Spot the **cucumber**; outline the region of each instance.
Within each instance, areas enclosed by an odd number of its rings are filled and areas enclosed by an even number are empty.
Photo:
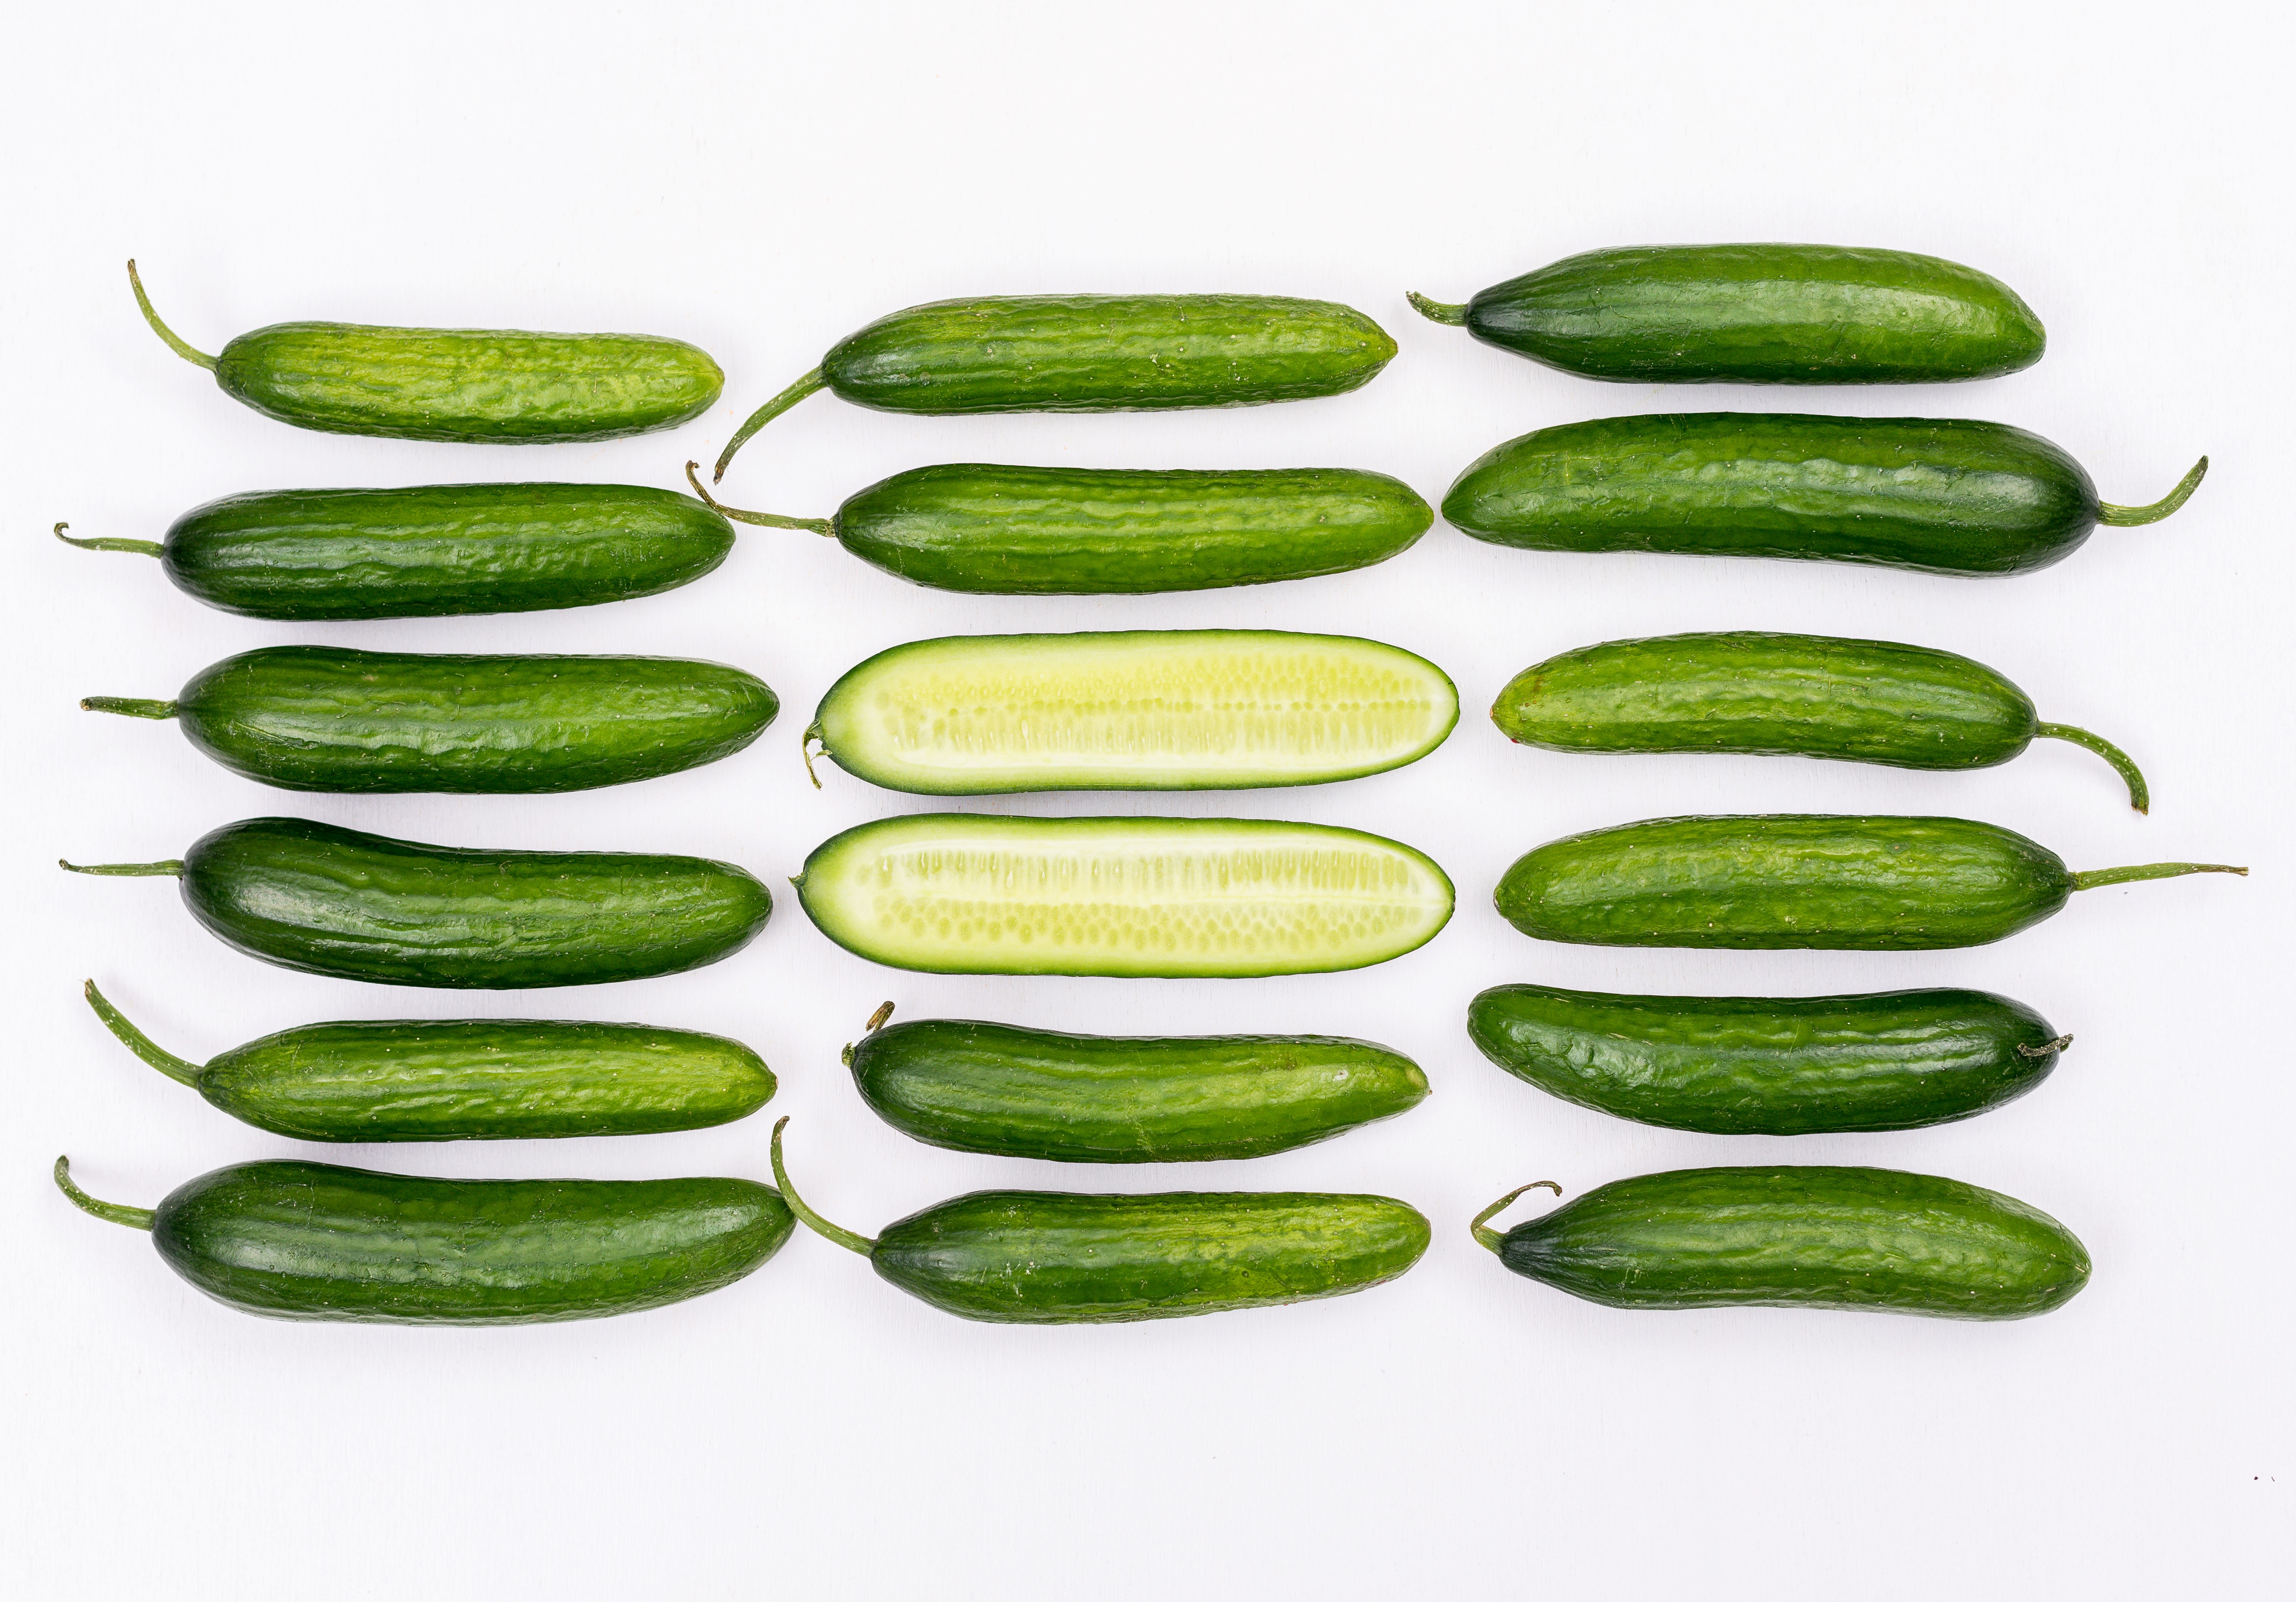
[[[1958,576],[2004,576],[2044,568],[2069,556],[2099,523],[2122,527],[2157,522],[2184,505],[2207,471],[2205,456],[2164,499],[2144,508],[2103,504],[2081,465],[2053,443],[2008,425],[1982,421],[1720,413],[1603,419],[1537,430],[1500,445],[1469,466],[1443,499],[1444,518],[1477,539],[1521,548],[1588,552],[1630,551],[1845,561]]]
[[[1280,582],[1354,569],[1386,560],[1411,545],[1431,526],[1433,511],[1409,486],[1382,474],[1335,469],[1218,471],[1095,470],[946,464],[900,472],[855,494],[829,519],[809,519],[734,509],[710,499],[689,461],[687,480],[711,508],[734,520],[826,535],[871,565],[926,587],[975,593],[1068,594],[1165,593]]]
[[[2247,873],[2246,868],[2178,862],[2073,873],[2056,854],[2018,833],[1982,822],[1940,817],[1781,814],[1699,816],[1652,820],[1566,837],[1527,853],[1506,871],[1494,897],[1500,913],[1533,937],[1590,944],[1759,949],[1931,950],[1983,944],[2005,937],[2054,914],[2076,890],[2201,872]]]
[[[510,483],[361,489],[278,490],[227,496],[195,508],[173,522],[162,540],[70,537],[56,524],[57,536],[78,547],[157,556],[171,583],[206,604],[238,615],[286,621],[326,621],[518,612],[593,605],[660,593],[691,582],[720,567],[734,545],[734,529],[724,517],[691,496],[635,486]]]
[[[2144,776],[2127,755],[2101,737],[2070,725],[2038,722],[2031,699],[1995,670],[1953,653],[1890,642],[1799,634],[1734,632],[1616,641],[1569,651],[1527,668],[1504,687],[1492,709],[1492,720],[1513,741],[1558,750],[1613,752],[1710,752],[1810,756],[1911,768],[1954,770],[1996,765],[2020,755],[2037,736],[2069,740],[2102,756],[2122,777],[2136,811],[2150,809]]]
[[[830,1222],[807,1206],[790,1185],[781,1149],[785,1117],[775,1128],[772,1149],[776,1183],[796,1217],[824,1238],[868,1257],[881,1277],[932,1305],[967,1319],[1000,1323],[1054,1324],[1126,1322],[1281,1304],[1352,1293],[1398,1278],[1420,1260],[1431,1237],[1428,1220],[1406,1203],[1378,1196],[1304,1193],[1186,1193],[1098,1195],[1016,1190],[980,1190],[909,1214],[872,1240]]]
[[[893,790],[949,795],[1086,789],[1234,789],[1332,782],[1407,765],[1440,745],[1458,719],[1457,691],[1437,666],[1410,652],[1360,638],[1266,631],[1168,630],[951,637],[917,642],[882,651],[845,674],[823,699],[805,740],[863,780]]]
[[[733,864],[684,855],[458,849],[407,842],[298,818],[261,818],[224,826],[198,839],[182,860],[63,868],[103,876],[178,876],[185,905],[211,933],[246,954],[300,971],[375,983],[450,988],[513,989],[614,982],[685,971],[729,957],[761,931],[772,907],[766,887]]]
[[[827,937],[859,956],[890,966],[932,972],[1177,977],[1239,977],[1357,969],[1398,957],[1434,937],[1454,909],[1453,886],[1431,859],[1392,840],[1340,828],[1263,821],[1122,817],[1044,819],[932,813],[880,820],[843,831],[816,848],[793,882],[808,915]]]
[[[2012,1320],[2049,1312],[2068,1301],[2087,1283],[2091,1262],[2082,1244],[2058,1222],[2021,1201],[1957,1181],[1872,1167],[1710,1167],[1652,1174],[1610,1183],[1502,1234],[1485,1223],[1521,1190],[1478,1214],[1472,1234],[1513,1271],[1612,1308],[1678,1309],[1713,1306],[1783,1306],[1859,1309],[1974,1320]]]
[[[1908,252],[1794,244],[1627,247],[1584,252],[1482,290],[1464,305],[1442,305],[1414,293],[1416,309],[1437,322],[1464,325],[1476,339],[1567,372],[1609,381],[1815,384],[1939,382],[1996,377],[2030,366],[2044,354],[2046,332],[2031,309],[1999,280],[1949,261]]]
[[[157,719],[176,718],[193,746],[234,772],[282,789],[341,793],[545,794],[631,782],[715,762],[754,742],[779,710],[776,697],[763,682],[736,668],[691,660],[632,657],[420,655],[309,646],[264,647],[224,660],[193,676],[173,702],[95,696],[81,700],[82,708]]]
[[[1964,989],[1921,989],[1864,994],[1788,998],[1619,995],[1519,983],[1485,990],[1469,1005],[1468,1035],[1490,1061],[1532,1085],[1575,1104],[1644,1124],[1717,1134],[1788,1135],[1917,1128],[1972,1116],[2027,1093],[2041,1083],[2070,1042],[2032,1009],[2004,996]]]
[[[957,1020],[926,1020],[879,1028],[890,1001],[843,1055],[862,1099],[887,1123],[924,1143],[964,1151],[1070,1162],[1164,1162],[1241,1159],[1292,1149],[1408,1110],[1429,1094],[1425,1075],[1409,1058],[1369,1042],[1325,1036],[1099,1037]]]
[[[85,997],[112,1034],[143,1060],[244,1123],[291,1138],[322,1142],[529,1139],[651,1133],[714,1126],[746,1116],[771,1099],[775,1075],[750,1049],[723,1036],[634,1025],[510,1019],[335,1022],[290,1028],[226,1052],[202,1066],[166,1052],[121,1014],[89,980]]]
[[[728,443],[715,466],[715,482],[745,442],[773,418],[822,388],[873,410],[939,415],[1024,412],[1086,413],[1244,405],[1333,396],[1367,384],[1397,353],[1394,340],[1370,317],[1336,303],[1275,296],[1163,294],[992,297],[931,302],[882,317],[832,346],[818,365],[752,414]]]
[[[127,270],[137,303],[152,329],[178,355],[213,372],[223,392],[269,418],[317,431],[433,441],[517,444],[604,440],[673,428],[707,411],[722,391],[723,373],[709,355],[684,341],[652,336],[403,328],[325,322],[280,323],[238,336],[214,356],[192,348],[158,318],[131,260]]]
[[[649,1309],[718,1290],[754,1271],[776,1253],[794,1229],[791,1212],[771,1187],[731,1177],[636,1181],[430,1179],[301,1161],[256,1161],[221,1168],[180,1185],[152,1210],[98,1201],[79,1189],[59,1157],[54,1181],[78,1207],[101,1219],[150,1231],[164,1262],[200,1291],[238,1310],[272,1318],[408,1324],[511,1324],[592,1318]]]

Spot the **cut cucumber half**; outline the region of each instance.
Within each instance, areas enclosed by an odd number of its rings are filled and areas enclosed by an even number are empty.
[[[808,916],[827,936],[858,955],[891,967],[946,973],[1191,977],[1241,977],[1358,969],[1400,956],[1430,940],[1452,915],[1454,886],[1428,856],[1391,840],[1351,830],[1280,821],[1142,818],[1037,819],[933,813],[878,821],[841,832],[815,850],[794,883]]]
[[[881,652],[847,673],[822,700],[806,740],[856,776],[886,789],[930,795],[1084,789],[1239,789],[1324,783],[1402,767],[1435,749],[1457,723],[1459,700],[1453,682],[1431,661],[1398,648],[1356,637],[1266,631],[1193,630],[962,636],[921,641]]]

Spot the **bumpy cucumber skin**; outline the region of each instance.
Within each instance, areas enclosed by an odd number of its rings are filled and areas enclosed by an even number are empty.
[[[1150,593],[1274,583],[1349,570],[1387,560],[1415,543],[1432,524],[1433,511],[1410,486],[1385,475],[1337,468],[1222,471],[1095,470],[954,463],[906,470],[859,492],[843,504],[832,523],[843,547],[872,565],[926,587],[974,593],[1018,594]]]
[[[2024,692],[1990,668],[1950,652],[1889,642],[1785,633],[1719,633],[1617,641],[1565,652],[1525,670],[1505,686],[1491,710],[1494,722],[1512,740],[1558,750],[1608,752],[1713,752],[1807,756],[1921,769],[1962,769],[1996,765],[2019,755],[2037,733],[2036,708]]]
[[[1970,1320],[2010,1320],[2047,1312],[2069,1301],[2087,1281],[2091,1262],[2080,1241],[2048,1215],[2010,1197],[1953,1180],[1882,1169],[1810,1166],[1702,1168],[1645,1175],[1599,1187],[1506,1232],[1497,1249],[1507,1268],[1590,1301],[1619,1308],[1666,1309],[1744,1305],[1861,1309]]]
[[[702,1178],[632,1181],[450,1180],[395,1175],[308,1162],[270,1161],[231,1165],[185,1183],[160,1203],[152,1231],[163,1259],[201,1291],[243,1312],[284,1319],[427,1324],[525,1323],[596,1317],[649,1309],[720,1289],[758,1268],[786,1242],[795,1220],[775,1189],[746,1180]]]
[[[1489,1060],[1525,1082],[1577,1105],[1641,1123],[1717,1134],[1796,1134],[1901,1130],[1954,1121],[1990,1110],[2036,1088],[2056,1064],[2055,1034],[2038,1013],[2006,997],[1972,990],[1934,989],[1800,998],[1619,995],[1521,984],[1484,990],[1468,1008],[1469,1036]]]
[[[275,324],[238,337],[224,347],[215,367],[224,391],[261,413],[299,427],[337,433],[447,442],[539,443],[604,440],[676,427],[709,409],[723,389],[723,373],[709,355],[684,341],[652,336],[417,329],[308,322]]]
[[[1359,1291],[1398,1277],[1417,1263],[1430,1241],[1429,1222],[1406,1203],[1374,1196],[1267,1193],[1104,1195],[999,1190],[972,1193],[921,1211],[887,1228],[871,1254],[879,1275],[928,1303],[961,1317],[999,1323],[1108,1323],[1185,1316],[1302,1301]]]
[[[2075,887],[2063,861],[2034,841],[1997,826],[1953,818],[1778,814],[1663,818],[1583,833],[1544,845],[1519,859],[1501,879],[1495,899],[1503,917],[1532,937],[1591,944],[1756,949],[1931,950],[1978,945],[2005,938],[2060,911]]]
[[[887,1122],[922,1142],[959,1150],[1056,1161],[1118,1163],[1242,1159],[1293,1148],[1409,1110],[1429,1093],[1425,1075],[1411,1059],[1368,1042],[1325,1036],[1119,1038],[1079,1035],[961,1020],[921,1020],[878,1030],[849,1048],[848,1063],[863,1099]]]
[[[1013,297],[950,300],[912,307],[881,318],[836,344],[819,369],[828,388],[849,402],[881,410],[940,414],[1013,412],[1095,412],[1252,405],[1337,395],[1368,383],[1397,352],[1392,338],[1364,315],[1335,303],[1269,296],[1147,295]]]
[[[1581,253],[1481,291],[1469,304],[1465,323],[1475,338],[1581,377],[1627,382],[1829,384],[1954,381],[1998,376],[2029,366],[2044,354],[2046,332],[2031,309],[1999,280],[1940,258],[1898,251],[1790,244],[1627,247]]]
[[[176,586],[209,605],[238,615],[289,621],[324,621],[517,612],[592,605],[663,593],[693,581],[724,563],[735,535],[726,519],[693,497],[648,486],[507,483],[367,489],[280,490],[228,496],[198,507],[174,522],[163,540],[162,566]]]
[[[213,934],[243,952],[293,969],[367,982],[448,988],[516,989],[614,982],[684,971],[729,957],[756,936],[770,914],[771,898],[763,884],[734,865],[693,857],[629,854],[472,850],[411,843],[299,819],[263,818],[224,826],[198,840],[184,857],[180,883],[186,906]]]
[[[217,663],[187,682],[177,700],[177,717],[188,739],[214,760],[251,779],[283,789],[339,793],[537,794],[576,790],[652,778],[720,760],[755,741],[779,709],[766,683],[736,668],[692,660],[629,657],[428,655],[291,645],[258,649]]]
[[[1717,413],[1609,418],[1538,430],[1503,444],[1470,465],[1445,495],[1443,517],[1477,539],[1522,548],[1586,552],[1631,551],[1846,561],[1959,576],[2005,576],[2040,569],[2064,559],[2089,536],[2102,509],[2087,470],[2057,445],[2021,429],[1987,421]]]
[[[777,1083],[761,1058],[742,1043],[718,1035],[633,1025],[508,1019],[332,1023],[288,1029],[225,1052],[209,1062],[194,1082],[207,1101],[248,1124],[283,1136],[308,1140],[373,1142],[528,1139],[643,1134],[709,1127],[746,1117],[771,1099]]]

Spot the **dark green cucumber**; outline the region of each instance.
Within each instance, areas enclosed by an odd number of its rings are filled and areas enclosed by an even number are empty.
[[[260,649],[226,659],[193,676],[172,702],[87,697],[82,708],[177,721],[194,747],[231,770],[277,788],[340,793],[554,793],[640,781],[715,762],[754,742],[775,715],[779,702],[765,682],[736,668],[685,659],[631,657],[423,655],[287,645]]]
[[[2027,1093],[2046,1078],[2070,1042],[2030,1008],[2003,996],[1972,990],[1938,989],[1796,998],[1620,995],[1518,983],[1483,991],[1469,1006],[1467,1032],[1485,1056],[1509,1073],[1567,1101],[1636,1122],[1710,1133],[1784,1135],[1909,1129],[1971,1117]]]
[[[1500,881],[1495,899],[1502,916],[1533,937],[1592,944],[1678,947],[1922,950],[1978,945],[2003,938],[2054,914],[2076,890],[2205,871],[2246,874],[2245,867],[2177,862],[2075,872],[2038,842],[1997,826],[1954,818],[1779,814],[1677,817],[1595,830],[1551,842],[1520,857]]]
[[[400,328],[326,322],[281,323],[240,335],[212,357],[184,343],[157,317],[131,260],[127,269],[138,305],[152,328],[176,354],[213,372],[224,392],[266,416],[302,428],[338,433],[447,442],[544,443],[611,439],[676,427],[709,409],[723,389],[723,372],[707,354],[685,341],[644,335],[544,333],[519,331]]]
[[[178,876],[185,905],[217,938],[254,957],[302,971],[376,983],[451,988],[516,989],[613,982],[686,971],[728,957],[756,937],[771,912],[770,895],[754,877],[729,863],[687,856],[463,849],[411,843],[301,819],[262,818],[223,826],[197,840],[182,860],[64,868],[97,875]]]
[[[2185,503],[2208,469],[2205,456],[2166,498],[2147,507],[2103,504],[2087,471],[2062,448],[2022,429],[1988,421],[1716,413],[1603,419],[1541,429],[1503,444],[1472,464],[1447,492],[1442,509],[1447,520],[1480,540],[1521,548],[1585,552],[1630,551],[1847,561],[1960,576],[2001,576],[2037,570],[2065,559],[2099,523],[2124,527],[2158,522]]]
[[[715,467],[715,482],[745,441],[772,419],[820,388],[871,409],[937,415],[1023,412],[1099,412],[1197,408],[1263,404],[1338,395],[1368,383],[1397,353],[1393,339],[1365,315],[1336,303],[1276,296],[1162,294],[996,297],[935,302],[890,314],[839,341],[815,368],[756,412],[728,443]]]
[[[1965,769],[1998,764],[2020,755],[2037,736],[2070,740],[2101,756],[2122,776],[2136,810],[2147,811],[2150,798],[2142,774],[2124,752],[2097,736],[2070,725],[2038,722],[2031,699],[1996,671],[1953,653],[1903,644],[1800,634],[1736,632],[1616,641],[1565,652],[1526,669],[1505,686],[1492,708],[1493,721],[1512,740],[1558,750],[1606,752],[1709,752],[1808,756],[1923,769]]]
[[[1513,1271],[1603,1305],[1632,1309],[1779,1306],[1859,1309],[1974,1320],[2013,1320],[2053,1311],[2087,1284],[2091,1263],[2083,1245],[2056,1220],[2014,1198],[1956,1181],[1874,1167],[1713,1167],[1651,1174],[1607,1184],[1501,1235],[1485,1223],[1522,1191],[1495,1203],[1474,1220],[1473,1235]]]
[[[1480,291],[1463,306],[1445,306],[1414,293],[1414,306],[1434,321],[1464,325],[1479,339],[1578,376],[1611,381],[1817,384],[1938,382],[1995,377],[2031,365],[2045,351],[2046,331],[2030,307],[1998,279],[1941,258],[1900,251],[1795,244],[1622,247],[1581,253]]]
[[[718,1290],[751,1273],[776,1253],[794,1228],[791,1212],[771,1187],[731,1177],[635,1181],[430,1179],[300,1161],[250,1162],[218,1169],[176,1188],[152,1210],[101,1202],[79,1190],[59,1157],[53,1178],[76,1206],[99,1218],[150,1231],[164,1262],[199,1290],[239,1311],[283,1319],[421,1324],[510,1324],[574,1320],[642,1311]]]
[[[1163,593],[1278,582],[1349,570],[1384,561],[1414,544],[1431,524],[1433,512],[1409,486],[1383,474],[1333,469],[1211,471],[1033,468],[959,463],[910,470],[862,490],[827,519],[796,519],[708,503],[731,519],[835,536],[848,551],[885,571],[927,587],[977,593],[1060,594]],[[693,462],[687,463],[688,482],[707,500]]]
[[[784,1118],[775,1126],[772,1151],[776,1181],[791,1211],[815,1232],[869,1258],[881,1277],[936,1307],[968,1319],[1003,1323],[1061,1324],[1124,1322],[1281,1304],[1356,1292],[1398,1277],[1418,1262],[1431,1237],[1427,1219],[1403,1202],[1375,1196],[1305,1193],[1186,1193],[1101,1195],[1010,1190],[977,1191],[920,1211],[891,1224],[874,1241],[832,1224],[808,1208],[791,1188],[780,1149]]]
[[[889,1003],[861,1041],[846,1048],[843,1058],[864,1100],[886,1121],[920,1141],[960,1150],[1061,1162],[1164,1162],[1239,1159],[1292,1149],[1408,1110],[1429,1094],[1425,1075],[1411,1059],[1371,1042],[1324,1036],[1098,1037],[960,1020],[926,1020],[877,1028]]]
[[[639,1134],[709,1127],[748,1116],[773,1097],[775,1078],[755,1051],[723,1036],[636,1025],[512,1019],[332,1022],[287,1029],[229,1050],[201,1066],[165,1051],[112,1006],[90,980],[85,996],[112,1034],[144,1061],[241,1121],[291,1138],[324,1142],[525,1139]]]
[[[660,593],[691,582],[720,567],[734,544],[734,530],[726,519],[693,497],[652,487],[608,485],[491,483],[383,489],[279,490],[228,496],[196,508],[173,522],[162,540],[70,537],[58,523],[56,535],[76,547],[154,555],[176,586],[210,606],[239,615],[289,621],[324,621],[516,612],[593,605]]]

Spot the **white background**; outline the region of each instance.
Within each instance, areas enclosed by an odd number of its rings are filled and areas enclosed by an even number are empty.
[[[1841,4],[1542,9],[1507,5],[18,7],[0,73],[4,345],[6,1070],[0,1157],[7,1250],[0,1574],[20,1597],[975,1596],[2284,1596],[2291,1547],[2289,893],[2289,223],[2284,13],[2263,6]],[[1185,290],[1293,292],[1363,307],[1403,346],[1374,385],[1338,400],[1198,414],[919,420],[815,397],[751,445],[726,486],[742,503],[817,516],[883,474],[941,460],[1180,467],[1349,464],[1398,473],[1433,501],[1469,459],[1526,429],[1589,416],[1715,406],[2001,418],[2063,443],[2119,503],[2156,498],[2205,450],[2216,468],[2186,511],[2021,579],[1968,582],[1848,567],[1514,552],[1438,529],[1389,566],[1284,586],[1160,597],[1000,601],[908,587],[809,535],[748,529],[720,572],[662,598],[555,614],[308,627],[234,619],[174,593],[152,562],[64,549],[46,531],[152,538],[195,503],[249,488],[537,478],[666,485],[844,332],[907,303],[986,292]],[[1231,984],[940,978],[878,970],[828,944],[788,896],[752,948],[693,975],[591,991],[478,995],[362,987],[266,968],[202,934],[164,881],[70,879],[53,861],[164,858],[227,820],[287,812],[445,844],[692,851],[738,860],[778,885],[832,830],[930,805],[798,764],[808,711],[845,667],[891,642],[954,632],[1221,625],[1363,633],[1431,655],[1456,677],[1467,711],[1450,743],[1411,770],[1327,789],[1175,798],[1077,796],[978,803],[1035,815],[1131,810],[1301,818],[1388,832],[1431,852],[1459,884],[1459,915],[1431,946],[1369,973]],[[795,1174],[824,1213],[862,1230],[975,1186],[1331,1188],[1405,1196],[1438,1223],[1423,1264],[1376,1293],[1298,1308],[1100,1329],[977,1327],[931,1311],[812,1236],[721,1295],[620,1321],[476,1331],[290,1325],[238,1316],[191,1292],[135,1237],[72,1212],[46,1180],[60,1149],[97,1194],[144,1205],[213,1165],[291,1150],[135,1062],[78,1001],[90,975],[164,1043],[194,1058],[323,1018],[539,1013],[701,1026],[750,1041],[781,1074]],[[299,640],[395,649],[651,651],[729,660],[766,676],[785,706],[765,740],[721,765],[627,789],[538,799],[297,797],[228,775],[165,726],[78,713],[81,693],[161,696],[226,653]],[[1747,1160],[1875,1163],[1955,1175],[2030,1199],[2082,1235],[2096,1274],[2064,1312],[2000,1327],[1809,1312],[1614,1312],[1510,1276],[1468,1238],[1469,1214],[1511,1186]],[[1516,854],[1566,831],[1690,810],[1941,811],[2018,828],[2082,867],[2196,856],[2256,871],[2104,890],[1998,947],[1922,955],[1618,952],[1528,943],[1490,910],[1488,890]],[[1517,979],[1623,990],[1799,993],[1966,983],[2024,998],[2079,1042],[2040,1091],[1985,1118],[1922,1132],[1781,1141],[1651,1131],[1553,1101],[1479,1059],[1461,1023],[1477,989]],[[1912,248],[2001,275],[2046,320],[2046,360],[2007,380],[1958,388],[1813,391],[1595,387],[1416,319],[1405,290],[1452,299],[1571,251],[1615,243],[1775,239]],[[912,1144],[859,1104],[835,1053],[886,997],[907,1018],[966,1016],[1103,1032],[1318,1030],[1382,1040],[1424,1064],[1436,1093],[1408,1117],[1250,1165],[1100,1171],[968,1157]],[[2047,742],[2006,767],[1953,777],[1781,759],[1578,758],[1511,748],[1482,715],[1509,675],[1554,650],[1623,635],[1736,626],[1874,635],[1964,651],[2136,754],[2155,784],[2148,821],[2093,756]],[[283,319],[656,331],[697,341],[730,375],[719,408],[676,435],[548,449],[365,442],[292,430],[234,405],[143,327],[120,269],[135,254],[162,313],[196,346]],[[767,1119],[660,1139],[324,1152],[439,1175],[767,1173]]]

